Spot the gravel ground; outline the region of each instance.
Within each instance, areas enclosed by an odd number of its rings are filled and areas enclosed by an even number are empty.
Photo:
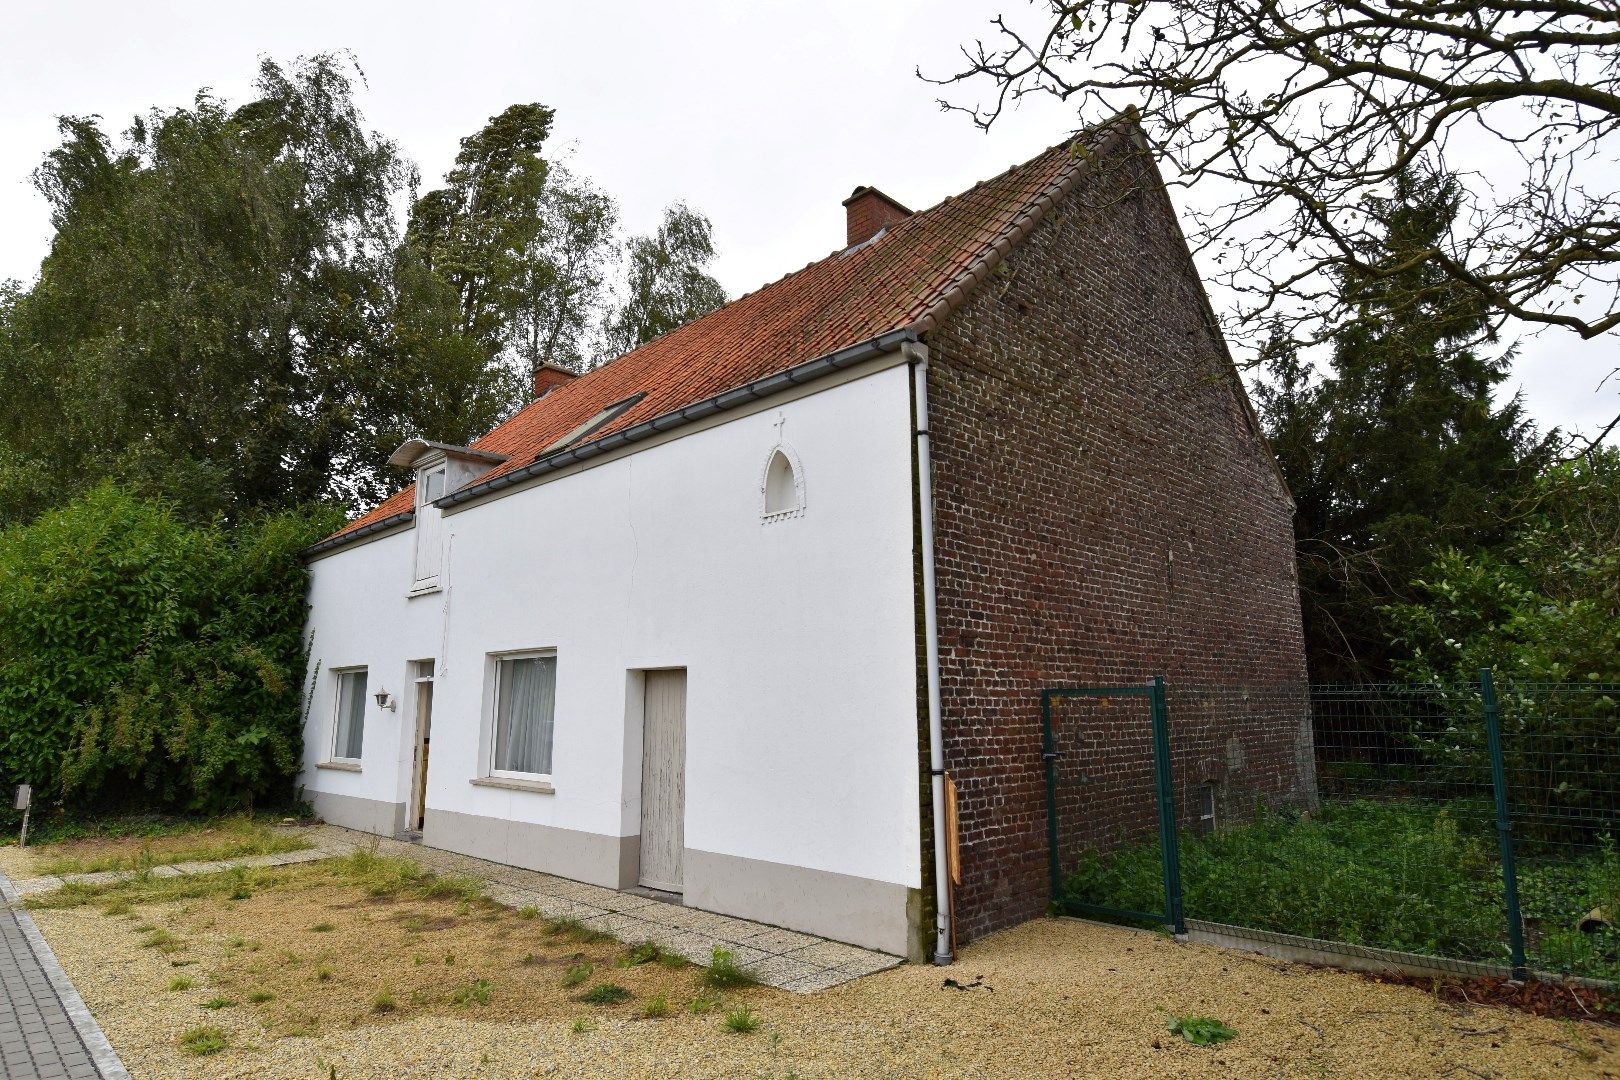
[[[909,965],[811,996],[754,988],[744,996],[762,1024],[752,1035],[725,1031],[718,1012],[696,1017],[679,1008],[666,1019],[642,1020],[627,1005],[599,1013],[596,1030],[575,1032],[572,1019],[552,1008],[539,1018],[499,1009],[422,1010],[322,1024],[316,1036],[295,1036],[247,1006],[203,1011],[214,978],[232,978],[227,925],[216,927],[206,904],[136,911],[144,922],[176,926],[190,941],[183,955],[143,947],[128,918],[103,916],[94,908],[37,911],[36,920],[135,1077],[391,1078],[396,1077],[826,1077],[837,1076],[1352,1077],[1620,1077],[1620,1030],[1595,1024],[1572,1024],[1487,1008],[1460,1011],[1418,990],[1201,946],[1179,946],[1163,937],[1069,920],[1040,920],[974,943],[950,970]],[[1236,1039],[1213,1049],[1188,1046],[1165,1030],[1169,1012],[1215,1015],[1239,1031]],[[206,1022],[226,1030],[232,1047],[210,1057],[188,1057],[175,1045],[180,1032]],[[196,978],[197,987],[180,994],[161,989],[179,972]],[[978,987],[962,990],[941,986],[946,977]],[[310,910],[287,913],[301,931]],[[267,925],[266,950],[277,938]]]
[[[38,876],[40,871],[36,868],[37,860],[33,848],[21,849],[14,843],[0,847],[0,871],[14,880]]]

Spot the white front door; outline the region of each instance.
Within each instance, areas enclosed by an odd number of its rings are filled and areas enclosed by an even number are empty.
[[[640,855],[640,884],[648,888],[677,893],[682,891],[684,836],[684,785],[686,670],[674,669],[645,672]]]

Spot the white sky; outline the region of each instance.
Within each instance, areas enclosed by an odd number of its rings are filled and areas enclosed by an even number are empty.
[[[826,0],[812,5],[774,0],[560,3],[287,2],[251,6],[221,3],[7,0],[0,44],[0,276],[32,280],[50,239],[47,208],[29,185],[28,175],[57,140],[57,114],[100,114],[114,133],[151,105],[184,105],[205,85],[236,103],[246,99],[260,54],[287,61],[301,54],[349,48],[368,76],[359,100],[371,126],[397,141],[433,185],[453,159],[458,140],[514,101],[538,101],[558,110],[553,147],[572,146],[572,167],[618,199],[629,231],[648,231],[669,202],[682,198],[712,218],[721,255],[716,270],[731,296],[751,290],[842,246],[843,200],[857,184],[872,184],[915,209],[928,206],[1057,142],[1078,120],[1055,100],[1032,100],[984,135],[963,116],[939,112],[936,89],[913,77],[918,64],[931,75],[955,69],[957,44],[988,33],[987,19],[1002,7],[1022,7],[1020,0]],[[1620,361],[1620,336],[1586,342],[1552,331],[1525,341],[1516,372],[1532,413],[1543,426],[1596,428],[1620,410],[1620,379],[1597,385]]]

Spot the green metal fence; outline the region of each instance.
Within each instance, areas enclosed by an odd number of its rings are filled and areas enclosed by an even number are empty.
[[[1153,686],[1048,691],[1043,697],[1053,900],[1064,911],[1133,922],[1303,940],[1365,958],[1417,955],[1439,970],[1549,972],[1613,982],[1620,972],[1620,685],[1498,682],[1487,670],[1476,683],[1452,685],[1300,686]]]

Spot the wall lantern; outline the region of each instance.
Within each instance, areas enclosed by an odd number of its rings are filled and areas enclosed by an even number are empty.
[[[384,689],[379,688],[374,697],[379,708],[394,711],[396,707],[395,699]]]

